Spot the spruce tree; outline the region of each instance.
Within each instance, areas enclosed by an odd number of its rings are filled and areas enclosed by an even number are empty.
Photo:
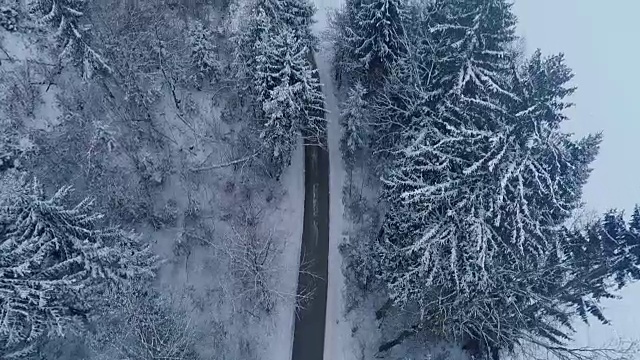
[[[290,155],[301,133],[309,142],[319,144],[324,140],[324,101],[317,73],[311,62],[312,53],[318,40],[312,35],[310,27],[314,10],[313,6],[306,0],[259,0],[252,9],[253,14],[249,24],[240,37],[239,59],[242,63],[243,74],[250,80],[251,86],[249,90],[255,95],[258,109],[257,115],[259,135],[269,153],[268,157],[274,168],[276,178],[290,162]]]
[[[191,53],[191,62],[193,74],[190,77],[190,82],[199,90],[209,81],[214,77],[219,69],[219,61],[217,55],[217,49],[213,33],[210,29],[204,27],[201,22],[195,22],[190,29],[189,34],[189,38]]]
[[[341,124],[343,129],[341,143],[341,149],[347,168],[352,169],[365,148],[367,147],[367,139],[370,129],[368,128],[367,109],[368,105],[365,99],[366,95],[366,90],[361,84],[357,83],[350,91],[344,104],[341,116]]]
[[[554,249],[559,251],[562,225],[580,203],[581,190],[589,175],[589,165],[596,155],[601,136],[597,135],[577,140],[562,132],[557,124],[566,117],[562,112],[568,105],[565,98],[574,90],[567,86],[572,74],[559,57],[542,58],[537,54],[523,67],[515,70],[506,50],[513,39],[514,18],[505,1],[450,1],[440,8],[442,18],[450,22],[435,25],[434,31],[454,40],[449,43],[451,56],[438,65],[443,69],[432,86],[442,87],[442,101],[433,102],[427,97],[407,115],[414,118],[408,145],[399,155],[386,179],[385,198],[391,206],[380,237],[379,258],[383,259],[382,277],[397,305],[419,303],[429,327],[443,328],[454,340],[469,339],[480,340],[490,349],[511,348],[521,340],[518,331],[534,334],[545,330],[554,339],[567,339],[557,322],[569,316],[545,301],[538,304],[546,309],[548,317],[541,317],[534,327],[530,326],[537,310],[526,314],[515,311],[533,298],[547,296],[558,286],[552,283],[532,284],[532,280],[555,269],[544,265],[566,261],[553,255]],[[525,296],[521,295],[524,288],[537,290]]]
[[[318,44],[318,39],[312,32],[311,26],[314,24],[313,16],[316,10],[313,4],[308,0],[279,0],[281,10],[277,16],[279,22],[283,23],[288,29],[288,31],[293,31],[295,39],[296,38],[311,51],[315,51]]]
[[[640,264],[640,206],[636,205],[632,213],[631,217],[629,221],[629,230],[627,236],[630,238],[626,241],[628,248],[627,253],[634,258],[636,264]],[[638,276],[634,276],[636,280],[640,279]]]
[[[633,228],[637,209],[636,207],[629,223],[626,222],[622,212],[614,210],[607,212],[596,227],[597,230],[592,230],[589,234],[589,241],[597,248],[593,251],[602,258],[601,266],[606,268],[606,276],[613,278],[616,285],[619,289],[627,285],[628,282],[640,280],[640,258],[638,254],[640,243],[640,238]]]
[[[434,2],[429,30],[433,33],[431,41],[444,43],[448,48],[447,56],[437,59],[437,66],[440,73],[437,86],[443,88],[445,92],[470,97],[479,97],[493,93],[505,93],[511,97],[508,88],[511,63],[509,50],[515,38],[515,29],[516,19],[511,10],[512,4],[504,0],[444,0]]]
[[[252,59],[259,55],[257,47],[263,39],[285,30],[293,32],[293,36],[300,41],[311,50],[315,50],[318,40],[312,33],[311,28],[313,22],[312,18],[315,12],[313,5],[307,0],[257,0],[252,6],[247,25],[242,28],[240,34],[237,38],[238,52],[237,54],[239,61],[249,69],[253,69],[252,63]]]
[[[55,29],[55,38],[60,50],[59,58],[62,63],[70,63],[82,70],[83,76],[90,77],[94,71],[98,71],[111,72],[111,69],[101,55],[89,45],[89,33],[86,26],[82,23],[85,19],[85,10],[87,9],[89,0],[30,0],[30,10],[38,16],[38,21]]]
[[[588,314],[592,315],[604,323],[608,323],[598,304],[602,298],[614,298],[613,290],[619,290],[629,283],[640,279],[640,259],[637,255],[640,238],[634,229],[637,207],[629,222],[625,220],[622,212],[615,210],[610,210],[601,218],[582,227],[568,231],[562,238],[560,251],[565,257],[561,275],[553,277],[558,284],[557,288],[548,294],[565,302],[567,306],[574,307],[582,320],[588,323]]]
[[[377,86],[381,84],[383,79],[393,70],[399,59],[406,55],[406,42],[404,26],[404,5],[402,0],[366,0],[362,1],[351,1],[347,2],[346,12],[347,28],[344,34],[348,55],[355,64],[356,71],[362,74],[364,81],[371,86]]]
[[[305,46],[304,41],[296,37],[294,32],[285,30],[272,34],[270,38],[265,38],[261,44],[260,54],[257,58],[255,88],[258,92],[258,100],[262,107],[264,121],[260,126],[260,137],[266,142],[278,175],[290,162],[290,156],[300,134],[313,143],[320,143],[324,135],[324,101],[316,71],[311,66],[309,62],[309,48]]]
[[[357,12],[362,4],[362,0],[346,0],[342,10],[335,13],[331,20],[331,27],[333,31],[332,45],[333,49],[332,67],[336,82],[336,86],[340,87],[345,81],[352,77],[355,81],[359,75],[353,73],[363,71],[359,66],[353,50],[351,46],[351,39],[355,36],[352,30],[356,23],[356,18]],[[348,83],[352,81],[345,82]]]
[[[234,39],[236,44],[236,49],[234,54],[237,72],[236,76],[242,80],[246,80],[247,87],[242,91],[251,91],[256,73],[257,61],[264,48],[263,40],[268,39],[273,27],[271,18],[268,14],[268,9],[258,6],[252,8],[248,23]]]
[[[0,345],[5,356],[14,353],[27,353],[42,336],[54,334],[61,335],[68,326],[89,313],[92,305],[109,285],[136,282],[153,277],[158,262],[148,247],[140,243],[138,238],[117,228],[101,228],[98,224],[103,215],[91,212],[91,201],[85,200],[70,208],[64,205],[71,187],[63,187],[50,198],[46,197],[41,186],[36,180],[22,188],[14,187],[16,194],[9,194],[1,209],[0,245],[0,287],[3,295],[0,301]]]

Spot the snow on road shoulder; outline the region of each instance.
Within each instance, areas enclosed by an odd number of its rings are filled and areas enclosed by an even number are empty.
[[[283,186],[286,190],[286,194],[279,205],[278,210],[268,219],[275,228],[275,231],[286,236],[285,242],[281,256],[281,263],[285,265],[279,278],[284,287],[282,291],[292,296],[286,296],[286,300],[278,302],[273,322],[273,327],[265,330],[266,343],[268,348],[265,352],[267,356],[266,360],[276,360],[289,359],[292,353],[296,302],[295,295],[297,288],[299,263],[303,228],[304,191],[304,151],[301,138],[292,157],[292,162],[282,178]]]
[[[318,67],[326,102],[328,125],[328,143],[330,162],[330,182],[329,186],[330,196],[329,252],[328,269],[327,312],[325,335],[325,359],[346,359],[349,353],[346,341],[351,337],[349,324],[343,320],[344,288],[344,277],[342,273],[342,257],[339,251],[339,245],[344,237],[343,228],[344,219],[343,214],[342,191],[344,180],[344,170],[340,146],[341,130],[339,122],[339,111],[332,84],[329,53],[326,49],[317,56]]]

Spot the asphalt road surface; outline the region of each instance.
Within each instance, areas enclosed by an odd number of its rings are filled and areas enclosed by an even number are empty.
[[[304,218],[301,252],[301,268],[305,271],[300,274],[298,282],[298,295],[313,290],[312,295],[308,301],[303,302],[304,306],[297,314],[294,333],[292,360],[323,360],[327,294],[327,281],[329,242],[329,155],[325,148],[314,145],[306,145],[305,150],[305,185]]]

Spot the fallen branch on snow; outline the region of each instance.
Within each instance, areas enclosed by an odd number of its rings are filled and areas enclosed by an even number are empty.
[[[259,152],[254,153],[254,154],[238,159],[224,163],[207,166],[204,167],[192,168],[191,171],[196,172],[211,170],[218,169],[226,167],[235,165],[246,162],[256,157],[259,153]]]

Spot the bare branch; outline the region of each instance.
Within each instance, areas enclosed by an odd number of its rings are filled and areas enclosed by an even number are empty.
[[[242,163],[247,162],[255,158],[259,153],[260,152],[255,153],[245,157],[224,163],[212,165],[204,167],[192,168],[191,171],[196,172],[212,170],[223,168],[235,165]]]
[[[553,345],[546,343],[534,338],[528,338],[529,343],[520,349],[520,357],[539,360],[557,359],[558,360],[632,360],[636,359],[640,349],[636,341],[630,341],[621,339],[616,342],[611,342],[595,347],[586,346],[580,347],[576,347]]]

